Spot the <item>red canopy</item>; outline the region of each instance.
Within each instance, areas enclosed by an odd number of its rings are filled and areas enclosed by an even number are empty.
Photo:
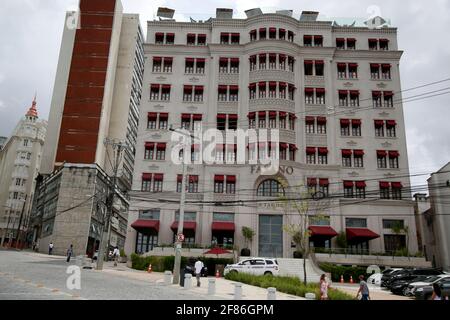
[[[209,250],[203,253],[206,254],[213,254],[217,255],[222,254],[227,254],[231,253],[230,251],[217,247],[214,248]]]
[[[346,231],[347,239],[351,241],[352,240],[369,240],[378,238],[381,236],[367,228],[346,228]]]
[[[159,231],[159,227],[160,223],[159,220],[148,220],[140,219],[131,224],[131,227],[138,231],[142,230],[143,229],[153,229],[157,231]]]
[[[235,224],[232,222],[216,222],[218,221],[214,222],[213,221],[211,229],[214,231],[235,231]]]
[[[338,234],[332,227],[328,226],[309,226],[309,228],[308,228],[311,232],[311,237],[317,236],[326,237],[330,237],[330,238],[338,235]]]
[[[183,224],[183,230],[195,230],[196,228],[196,222],[190,221],[185,221]],[[179,221],[174,221],[171,226],[171,229],[176,231],[178,228]]]

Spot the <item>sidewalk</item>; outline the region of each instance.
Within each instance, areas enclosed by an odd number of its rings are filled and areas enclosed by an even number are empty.
[[[392,294],[391,292],[383,289],[378,286],[369,285],[369,289],[370,295],[371,300],[413,300],[413,298],[402,296]],[[333,287],[349,294],[355,297],[359,288],[359,284],[348,284],[334,283]]]
[[[107,262],[104,267],[103,272],[107,272],[116,275],[143,281],[146,281],[159,284],[164,286],[164,274],[156,272],[149,273],[128,268],[125,264],[120,264],[116,267],[113,266],[113,263]],[[235,282],[227,280],[223,278],[215,278],[216,282],[216,294],[212,297],[225,300],[234,299],[234,284]],[[242,300],[267,300],[267,289],[248,285],[242,283]],[[208,278],[201,278],[201,287],[197,287],[195,277],[192,278],[192,284],[191,291],[209,298],[208,293]],[[303,298],[279,292],[276,295],[277,300],[306,300]],[[187,290],[180,286],[171,284],[171,286],[180,290]]]

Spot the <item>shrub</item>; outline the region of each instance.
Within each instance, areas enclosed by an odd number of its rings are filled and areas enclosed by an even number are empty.
[[[355,282],[357,281],[359,276],[364,275],[367,279],[367,275],[368,276],[366,272],[367,268],[363,267],[340,266],[329,263],[321,263],[319,266],[323,271],[331,273],[331,278],[333,282],[339,282],[341,276],[342,274],[347,282],[350,278],[351,275]]]
[[[264,288],[275,287],[277,291],[297,296],[304,297],[306,293],[310,292],[315,293],[317,300],[320,296],[319,284],[310,284],[304,285],[302,281],[298,278],[294,277],[263,276],[258,276],[242,273],[228,273],[225,278],[232,281],[241,282],[247,284]],[[331,300],[351,300],[353,297],[339,290],[330,288],[328,295]]]

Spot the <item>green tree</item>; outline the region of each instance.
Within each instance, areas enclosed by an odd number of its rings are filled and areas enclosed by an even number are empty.
[[[243,226],[242,229],[242,234],[244,238],[246,248],[244,249],[250,250],[250,248],[253,238],[255,235],[255,231],[249,227]]]
[[[400,221],[396,221],[391,227],[391,230],[397,235],[399,235],[404,234],[405,236],[406,248],[405,248],[408,258],[409,256],[409,227],[405,225],[404,224],[404,223]]]

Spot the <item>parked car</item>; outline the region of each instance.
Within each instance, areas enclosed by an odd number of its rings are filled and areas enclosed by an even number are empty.
[[[433,275],[438,275],[442,273],[442,271],[438,269],[430,268],[414,268],[410,269],[406,269],[396,272],[387,280],[386,285],[387,288],[391,289],[391,285],[396,281],[401,280],[407,280],[412,279],[415,277],[413,276],[426,275],[430,276]]]
[[[232,272],[238,272],[247,273],[255,275],[279,275],[279,268],[277,260],[273,259],[259,258],[253,258],[251,259],[247,259],[235,264],[227,265],[224,270],[225,275]]]
[[[381,282],[381,287],[386,287],[387,285],[387,283],[392,276],[402,271],[404,269],[402,268],[387,268],[389,269],[385,269],[382,273]]]
[[[374,273],[367,279],[367,283],[375,285],[380,286],[381,284],[382,273]]]
[[[416,289],[414,294],[416,299],[419,300],[428,300],[432,297],[433,291],[433,287],[431,286],[425,286]],[[440,288],[441,288],[442,296],[444,299],[448,300],[450,296],[450,278],[445,278],[441,279],[437,282]]]
[[[430,287],[432,288],[433,283],[439,283],[440,280],[448,278],[450,279],[450,275],[446,274],[441,274],[436,276],[432,276],[424,280],[410,283],[408,286],[407,294],[413,296],[418,288],[426,287]]]
[[[408,289],[408,285],[413,282],[422,281],[434,276],[421,275],[417,276],[413,275],[408,279],[408,278],[401,279],[403,280],[398,280],[392,283],[390,288],[392,293],[400,295],[408,295],[409,291]]]

